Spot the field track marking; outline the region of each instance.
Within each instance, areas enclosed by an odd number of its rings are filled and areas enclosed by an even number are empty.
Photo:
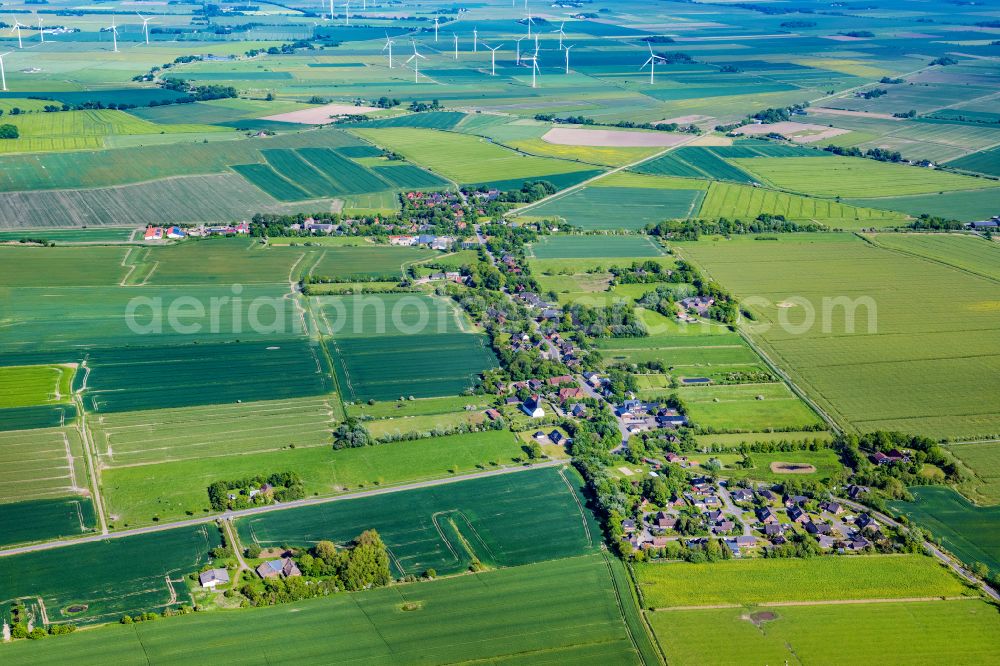
[[[65,539],[0,550],[0,557],[71,546],[76,544],[120,538],[212,523],[220,519],[235,519],[272,512],[341,501],[348,501],[361,498],[453,484],[474,479],[521,473],[533,470],[564,466],[567,461],[555,460],[526,466],[522,465],[414,482],[331,496],[308,498],[290,502],[221,513],[211,514],[192,519],[113,532],[107,532],[76,539]],[[99,507],[99,515],[104,516]]]
[[[583,507],[575,490],[572,485],[566,477],[563,469],[559,469],[559,474],[575,502],[580,513],[585,533],[587,537],[588,546],[593,547],[593,541],[592,537]]]

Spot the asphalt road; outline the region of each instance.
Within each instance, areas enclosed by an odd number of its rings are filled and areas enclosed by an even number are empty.
[[[344,494],[335,496],[303,499],[290,502],[202,516],[192,519],[113,532],[108,534],[96,534],[80,538],[56,540],[30,545],[0,550],[0,557],[60,548],[85,543],[152,533],[215,522],[217,520],[232,520],[243,517],[302,507],[388,494],[455,483],[475,479],[521,472],[534,469],[561,466],[567,463],[562,460],[553,460],[531,465],[503,468],[450,477]]]

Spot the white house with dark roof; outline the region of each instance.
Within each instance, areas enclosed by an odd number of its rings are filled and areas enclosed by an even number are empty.
[[[203,572],[199,575],[199,581],[202,587],[208,589],[214,589],[219,585],[224,585],[230,583],[230,577],[228,571],[223,568],[221,569],[213,569]]]

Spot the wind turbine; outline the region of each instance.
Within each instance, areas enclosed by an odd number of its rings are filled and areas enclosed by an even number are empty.
[[[415,41],[412,42],[413,48],[413,55],[408,59],[407,59],[406,63],[413,61],[414,65],[415,83],[418,83],[419,75],[418,67],[419,59],[426,59],[425,56],[418,53]]]
[[[528,37],[523,36],[516,40],[516,66],[520,66],[521,62],[520,47],[520,42]]]
[[[531,37],[532,34],[531,27],[533,24],[533,20],[530,11],[527,7],[527,3],[525,3],[525,7],[527,14],[526,20],[528,32],[528,37]]]
[[[12,34],[16,33],[18,41],[18,47],[19,49],[23,48],[22,39],[20,28],[23,27],[28,27],[22,24],[15,18],[14,20],[14,24],[11,29]]]
[[[107,29],[110,29],[112,33],[113,39],[113,52],[118,53],[117,40],[117,29],[115,17],[113,14],[112,21],[112,25]]]
[[[453,33],[454,41],[454,60],[459,60],[458,37],[457,33]]]
[[[7,90],[3,58],[11,53],[9,52],[0,54],[0,88],[4,92],[8,91]]]
[[[535,54],[529,57],[525,57],[524,60],[530,60],[532,68],[532,88],[536,88],[537,86],[536,76],[539,70],[537,62],[538,53],[536,50]]]
[[[474,32],[474,45],[473,52],[476,53],[478,52],[478,32],[477,28],[474,27],[473,34]]]
[[[386,31],[386,42],[382,50],[384,51],[388,50],[388,63],[389,69],[392,69],[392,47],[395,42],[390,38]]]
[[[657,60],[665,61],[665,59],[652,52],[651,44],[647,43],[649,48],[650,56],[640,69],[646,68],[644,67],[648,65],[650,66],[650,85],[654,84],[655,80],[655,64]]]
[[[563,49],[563,39],[565,36],[563,29],[566,22],[562,22],[560,26],[557,30],[551,31],[559,35],[559,49]]]
[[[137,16],[138,16],[142,19],[143,23],[142,29],[145,37],[145,41],[146,45],[149,45],[149,30],[148,25],[152,20],[152,18],[146,18],[137,12],[136,11]]]
[[[435,43],[439,42],[438,41],[439,20],[439,16],[435,16],[434,19],[434,25]]]
[[[38,28],[40,40],[41,43],[44,43],[44,32],[42,24],[43,24],[43,18],[39,16],[37,20],[38,22]]]
[[[329,0],[329,15],[328,20],[333,20],[334,18],[334,0]]]
[[[345,11],[345,26],[349,26],[349,4],[350,4],[349,0],[347,0],[344,5]]]
[[[503,43],[495,47],[490,47],[484,43],[484,46],[491,51],[491,76],[496,76],[495,69],[495,55],[497,50],[503,46]]]
[[[574,47],[571,45],[566,47],[565,48],[565,73],[568,74],[570,73],[569,59],[569,55],[570,49]]]

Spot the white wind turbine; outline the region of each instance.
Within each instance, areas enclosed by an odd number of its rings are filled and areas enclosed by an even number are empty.
[[[474,27],[473,33],[474,35],[474,45],[473,52],[476,53],[478,52],[478,32],[477,28]]]
[[[527,34],[530,38],[532,34],[531,27],[534,22],[531,15],[530,10],[527,9],[527,3],[526,8],[527,14],[526,18],[527,28]]]
[[[349,27],[349,7],[350,3],[349,0],[347,0],[344,5],[345,11],[345,25]]]
[[[521,62],[520,47],[520,42],[528,37],[523,36],[516,40],[516,66],[520,66]]]
[[[117,45],[117,29],[115,17],[113,14],[112,21],[112,25],[107,28],[112,32],[113,40],[113,52],[117,53],[119,51]]]
[[[4,92],[8,91],[6,84],[4,64],[3,58],[11,53],[9,52],[0,54],[0,89]]]
[[[407,59],[406,63],[413,61],[414,72],[415,76],[415,83],[418,83],[419,75],[418,67],[419,59],[426,59],[425,56],[418,53],[415,41],[412,42],[413,48],[413,55],[408,59]]]
[[[569,56],[570,49],[574,47],[571,45],[565,47],[565,73],[568,74],[570,73]]]
[[[459,41],[457,33],[453,33],[454,41],[454,59],[457,60],[459,59],[459,48],[458,43]]]
[[[41,44],[45,42],[44,37],[43,22],[43,18],[39,16],[37,20],[38,22],[38,30]]]
[[[559,34],[559,49],[563,49],[563,41],[565,34],[563,30],[565,23],[566,22],[562,22],[560,26],[557,30],[551,31],[555,34]]]
[[[533,56],[522,58],[527,61],[530,60],[532,69],[532,88],[537,88],[537,83],[536,77],[539,70],[537,60],[538,56],[538,52],[536,51]]]
[[[503,46],[503,43],[495,47],[491,47],[484,43],[484,46],[491,51],[491,76],[496,76],[495,69],[495,55],[497,50]]]
[[[142,29],[144,34],[145,40],[145,44],[149,46],[149,29],[148,24],[154,19],[144,17],[136,11],[137,16],[141,18],[143,22]]]
[[[334,0],[329,0],[329,15],[327,20],[333,20],[335,14],[334,13]]]
[[[664,61],[666,60],[652,52],[651,44],[647,43],[649,48],[650,56],[640,69],[645,68],[648,64],[650,67],[650,83],[651,85],[655,83],[655,64],[657,60]]]
[[[384,51],[388,50],[388,65],[389,69],[392,69],[392,47],[395,42],[386,34],[386,42],[382,50]]]
[[[18,47],[19,49],[23,48],[21,32],[21,27],[27,27],[26,25],[22,24],[14,17],[14,24],[11,29],[11,33],[14,34],[16,33],[18,41]]]
[[[439,20],[438,16],[434,16],[434,25],[435,43],[439,42],[438,41],[439,24]]]

